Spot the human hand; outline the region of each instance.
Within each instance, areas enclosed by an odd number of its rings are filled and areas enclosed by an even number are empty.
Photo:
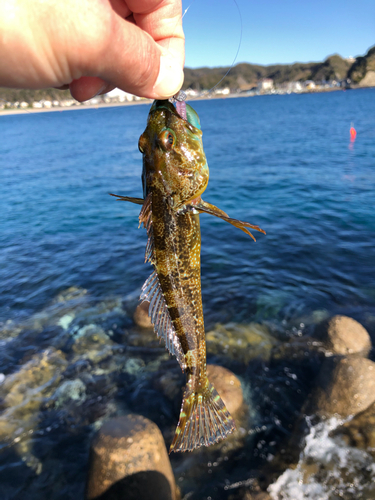
[[[165,99],[177,93],[183,82],[184,48],[184,36],[182,28],[181,0],[1,0],[0,5],[0,86],[34,89],[52,87],[70,88],[73,97],[81,102],[101,93],[105,93],[116,87],[142,97]]]

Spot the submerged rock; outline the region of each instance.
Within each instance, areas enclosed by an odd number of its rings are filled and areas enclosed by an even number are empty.
[[[55,297],[53,302],[56,303],[62,303],[67,302],[73,300],[79,299],[86,296],[87,294],[87,290],[79,287],[72,286],[62,291]]]
[[[369,334],[363,326],[355,320],[349,317],[337,315],[323,322],[317,326],[315,333],[315,337],[323,342],[323,345],[327,351],[335,355],[345,355],[357,353],[367,356],[371,348],[371,340]]]
[[[62,383],[57,389],[52,397],[55,401],[56,408],[62,406],[71,400],[78,401],[82,403],[86,400],[86,387],[84,383],[79,379],[74,380],[68,380]]]
[[[207,373],[209,380],[213,385],[223,400],[229,412],[234,416],[243,405],[243,393],[240,380],[231,371],[223,367],[215,365],[207,365]]]
[[[347,417],[351,415],[355,415],[369,407],[375,400],[375,363],[365,358],[359,357],[347,357],[349,358],[328,359],[324,362],[316,382],[317,387],[310,399],[308,406],[308,413],[314,413],[317,411],[320,415],[330,417],[328,416],[338,415],[342,417]]]
[[[74,339],[74,343],[72,347],[73,352],[81,355],[85,358],[97,363],[111,354],[111,348],[114,344],[102,328],[94,324],[89,324],[79,329]]]
[[[115,500],[147,500],[151,498],[155,500],[176,500],[176,487],[169,459],[162,434],[156,425],[148,419],[138,415],[123,416],[106,421],[92,441],[90,453],[90,462],[86,490],[86,499]]]
[[[149,309],[149,302],[145,301],[144,301],[136,307],[133,317],[134,321],[136,325],[142,328],[152,328],[153,324],[152,326],[151,320],[148,313]]]
[[[0,438],[6,440],[11,439],[16,429],[20,428],[24,430],[37,428],[39,421],[39,411],[42,404],[50,397],[57,387],[62,377],[62,373],[65,369],[67,365],[64,354],[60,351],[50,348],[40,353],[36,354],[18,371],[6,377],[0,387],[0,397],[3,401],[5,409],[0,417]]]
[[[216,325],[215,329],[208,332],[206,336],[207,350],[210,354],[220,354],[228,356],[233,359],[246,364],[257,357],[267,361],[270,357],[272,348],[277,344],[276,339],[270,334],[269,330],[266,326],[256,323],[251,323],[248,325],[229,323],[225,325]]]

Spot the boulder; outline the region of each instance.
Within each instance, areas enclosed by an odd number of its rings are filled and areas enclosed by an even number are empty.
[[[371,348],[371,340],[369,334],[363,326],[355,320],[349,317],[337,315],[323,322],[316,328],[315,337],[323,342],[323,345],[326,350],[335,355],[346,355],[355,353],[367,356]]]
[[[207,365],[207,373],[209,380],[213,385],[223,400],[229,412],[234,416],[242,406],[243,402],[243,395],[241,383],[237,377],[230,371],[223,367],[215,365]]]
[[[91,444],[89,470],[86,488],[86,500],[110,500],[147,500],[151,498],[155,500],[176,500],[176,489],[175,482],[163,437],[156,424],[139,415],[128,415],[111,419],[104,423],[99,432],[95,435]]]
[[[133,317],[135,324],[143,328],[152,328],[153,324],[152,326],[151,320],[148,313],[149,307],[149,302],[145,301],[144,301],[136,307]]]
[[[345,418],[351,415],[355,415],[364,410],[375,402],[375,363],[365,358],[359,357],[349,357],[345,358],[327,359],[323,364],[320,372],[317,378],[317,387],[310,399],[308,413],[315,413],[316,411],[322,416],[331,416],[338,415]]]

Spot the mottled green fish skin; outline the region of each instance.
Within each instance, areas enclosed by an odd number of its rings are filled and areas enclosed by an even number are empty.
[[[191,450],[202,445],[208,445],[218,441],[234,430],[234,423],[219,396],[208,381],[206,371],[206,348],[201,290],[200,263],[200,251],[201,245],[199,216],[193,205],[207,187],[209,173],[206,158],[204,153],[198,116],[192,108],[188,109],[191,119],[198,127],[180,117],[172,104],[167,101],[155,101],[150,111],[147,127],[139,141],[139,147],[143,155],[143,177],[144,197],[151,199],[151,216],[154,253],[152,262],[155,268],[173,325],[183,352],[187,382],[178,427],[170,450],[179,451]]]
[[[209,446],[224,438],[235,430],[235,424],[218,393],[208,380],[206,372],[206,349],[200,277],[200,250],[201,246],[199,213],[207,213],[220,218],[245,232],[255,240],[249,229],[265,232],[257,226],[231,218],[223,211],[201,199],[201,195],[207,187],[209,172],[202,142],[202,134],[199,117],[192,107],[186,104],[186,120],[181,117],[169,101],[154,101],[149,114],[147,126],[139,141],[139,148],[143,155],[143,199],[126,196],[115,195],[118,199],[142,205],[139,221],[146,227],[148,234],[146,258],[154,267],[154,271],[143,286],[141,299],[150,301],[149,312],[156,334],[164,339],[166,346],[176,357],[187,378],[179,420],[170,451],[190,451],[201,446]]]

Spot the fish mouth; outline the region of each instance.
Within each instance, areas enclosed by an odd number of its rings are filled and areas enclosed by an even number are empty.
[[[168,100],[155,100],[152,105],[150,111],[150,113],[155,112],[153,111],[167,110],[172,113],[176,116],[180,118],[181,118],[174,105]]]
[[[200,120],[197,114],[193,108],[184,102],[179,104],[184,106],[175,106],[168,100],[155,100],[152,105],[150,111],[150,115],[155,112],[160,111],[168,111],[178,118],[184,120],[184,122],[188,124],[189,127],[192,126],[196,129],[201,130]]]

